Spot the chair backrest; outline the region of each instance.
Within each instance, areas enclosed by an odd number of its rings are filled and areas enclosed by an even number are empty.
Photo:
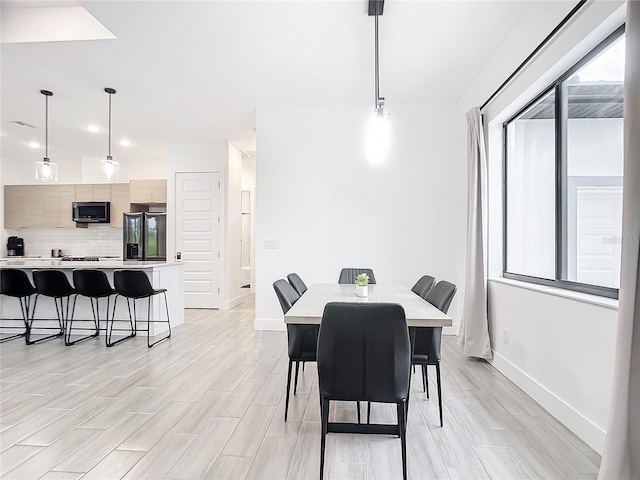
[[[434,327],[432,328],[420,328],[416,329],[414,353],[420,355],[427,355],[429,362],[439,362],[441,358],[441,347],[442,327]],[[457,289],[455,285],[445,281],[440,281],[426,293],[424,299],[433,305],[446,314]]]
[[[280,279],[273,283],[273,286],[279,301],[284,314],[286,314],[293,305],[300,297],[300,296],[291,285],[285,279]]]
[[[302,296],[307,289],[306,285],[299,276],[297,273],[292,273],[287,276],[287,278],[292,287],[295,289],[299,296]]]
[[[319,333],[317,357],[320,395],[330,399],[349,401],[364,400],[378,402],[396,403],[407,398],[409,386],[410,368],[410,344],[404,309],[400,305],[387,303],[362,304],[358,303],[328,303],[325,307]]]
[[[0,294],[2,294],[13,297],[26,297],[36,293],[36,289],[31,283],[25,271],[17,269],[2,269],[0,272]]]
[[[425,275],[420,278],[412,288],[412,291],[423,298],[424,298],[427,293],[433,286],[435,282],[435,278],[429,275]]]
[[[425,300],[433,305],[444,313],[447,313],[449,307],[455,294],[457,289],[455,285],[449,282],[443,280],[440,281],[427,292],[423,297]]]
[[[114,271],[114,286],[117,293],[122,296],[130,298],[143,298],[148,297],[154,294],[154,290],[147,275],[143,270],[122,269]]]
[[[101,270],[91,269],[73,269],[73,280],[77,293],[84,296],[97,298],[106,296],[115,293],[109,282],[105,272]]]
[[[338,284],[355,284],[355,278],[361,273],[367,273],[369,276],[369,284],[376,284],[375,276],[372,269],[364,268],[343,268],[340,273]]]
[[[32,274],[34,283],[37,293],[45,296],[57,298],[65,297],[76,293],[64,272],[60,270],[50,269],[43,269],[39,270],[33,270]]]

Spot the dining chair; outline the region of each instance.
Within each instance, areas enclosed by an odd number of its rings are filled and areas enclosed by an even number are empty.
[[[427,374],[427,366],[435,366],[439,407],[440,426],[443,426],[440,362],[441,356],[441,347],[442,327],[425,327],[421,328],[416,328],[414,353],[412,359],[412,364],[422,366],[423,386],[428,399],[429,393]],[[457,290],[455,285],[446,281],[440,281],[425,294],[423,298],[444,313],[447,313],[448,309]]]
[[[306,292],[307,288],[306,284],[302,280],[297,273],[292,273],[287,276],[287,278],[292,287],[295,289],[299,296],[301,296]]]
[[[376,284],[375,276],[372,269],[366,268],[343,268],[340,273],[338,284],[354,284],[357,276],[362,273],[367,273],[369,277],[369,284]]]
[[[410,341],[404,309],[399,304],[385,303],[366,304],[333,302],[325,306],[319,333],[317,361],[321,411],[321,442],[320,479],[323,479],[326,435],[329,431],[337,433],[379,433],[373,429],[384,427],[384,433],[400,436],[403,468],[403,478],[407,479],[406,445],[407,406],[409,395],[411,357]],[[387,425],[328,423],[330,401],[362,401],[397,404],[397,425]]]
[[[411,290],[415,293],[423,298],[427,293],[433,286],[435,282],[435,278],[428,275],[424,275],[418,280]]]
[[[29,326],[29,315],[32,296],[37,293],[36,289],[31,283],[27,275],[23,270],[15,269],[0,269],[0,295],[4,295],[18,299],[22,316],[22,321],[24,325],[24,331],[19,333],[13,334],[0,339],[0,343],[17,338],[26,337]],[[7,326],[7,328],[13,329],[13,327]]]
[[[287,324],[288,353],[289,359],[284,418],[287,422],[290,393],[291,376],[293,363],[295,362],[294,396],[296,395],[300,362],[316,362],[317,340],[317,335],[318,327],[311,325],[301,325]],[[296,303],[300,296],[292,286],[285,279],[280,279],[273,283],[274,289],[284,314]]]

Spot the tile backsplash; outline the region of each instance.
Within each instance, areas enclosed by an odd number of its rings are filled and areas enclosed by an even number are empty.
[[[7,230],[8,236],[18,236],[24,238],[25,256],[35,256],[50,257],[52,248],[58,248],[62,250],[63,255],[78,256],[122,256],[122,241],[123,231],[119,228],[113,228],[108,225],[89,225],[87,229],[79,228],[28,228]],[[3,256],[7,256],[6,244],[2,246]]]

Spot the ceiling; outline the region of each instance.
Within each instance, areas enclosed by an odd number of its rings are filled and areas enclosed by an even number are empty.
[[[3,38],[0,60],[1,71],[0,152],[3,159],[34,159],[44,154],[26,146],[32,140],[44,143],[44,97],[38,92],[42,89],[54,91],[49,104],[49,151],[53,162],[65,157],[106,156],[108,99],[104,86],[118,90],[113,99],[113,156],[117,158],[165,156],[167,142],[231,141],[245,151],[255,147],[255,108],[282,105],[374,105],[374,20],[367,16],[367,0],[317,1],[121,1],[2,2],[3,30],[8,31],[6,22],[38,16],[38,9],[84,7],[116,39],[9,43]],[[480,69],[532,3],[525,1],[422,1],[387,0],[380,24],[380,93],[386,97],[388,109],[400,103],[456,102]],[[52,21],[51,30],[74,31],[75,27]],[[9,123],[20,119],[43,128],[34,129]],[[85,129],[91,123],[104,127],[101,133],[91,134]],[[125,149],[115,143],[126,136],[134,145]],[[29,26],[13,25],[13,31],[22,32]]]

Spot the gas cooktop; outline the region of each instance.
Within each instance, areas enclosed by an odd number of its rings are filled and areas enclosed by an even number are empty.
[[[65,256],[60,260],[65,261],[99,261],[99,257],[92,256],[76,257],[69,256]]]

